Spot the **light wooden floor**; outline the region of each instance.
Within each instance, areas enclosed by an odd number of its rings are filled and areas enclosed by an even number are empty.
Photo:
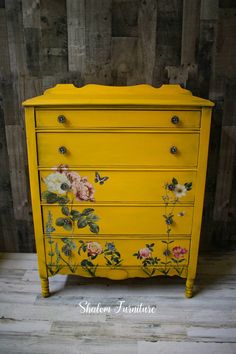
[[[197,293],[193,299],[184,298],[184,280],[176,278],[169,279],[157,278],[144,280],[136,279],[120,282],[115,282],[104,279],[89,279],[78,277],[71,277],[57,276],[50,281],[50,287],[54,294],[50,298],[44,299],[40,296],[40,287],[37,270],[36,256],[32,254],[1,254],[0,263],[0,354],[17,353],[53,353],[58,354],[77,353],[126,354],[147,353],[151,354],[164,353],[172,354],[179,353],[223,354],[236,353],[236,252],[231,251],[212,254],[208,256],[201,256],[198,271],[198,278],[196,284]],[[95,306],[99,303],[114,308],[120,299],[126,300],[126,305],[134,306],[140,303],[157,307],[156,313],[147,315],[139,314],[82,314],[78,305],[79,301],[86,300]]]

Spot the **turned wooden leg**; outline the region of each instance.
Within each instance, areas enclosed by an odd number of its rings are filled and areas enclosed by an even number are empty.
[[[191,298],[193,295],[193,291],[194,279],[187,279],[186,282],[185,295],[187,298]]]
[[[50,296],[49,287],[49,282],[48,278],[40,278],[41,280],[41,293],[44,298],[45,296],[45,298]]]

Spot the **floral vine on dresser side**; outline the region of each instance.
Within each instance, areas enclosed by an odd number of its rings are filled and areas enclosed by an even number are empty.
[[[167,183],[164,185],[165,193],[162,197],[165,207],[165,213],[163,216],[165,220],[165,222],[167,226],[167,235],[169,235],[171,231],[171,227],[174,223],[174,213],[175,207],[179,202],[182,197],[186,196],[187,192],[191,190],[192,188],[192,182],[187,182],[183,184],[179,184],[177,179],[173,178],[171,183]],[[183,216],[185,215],[185,211],[179,212],[179,216]]]
[[[171,183],[168,182],[164,184],[165,193],[162,197],[165,205],[165,214],[163,215],[166,225],[167,240],[162,240],[162,242],[166,244],[166,248],[163,254],[166,256],[165,262],[162,262],[164,266],[163,274],[166,275],[168,274],[170,269],[169,266],[174,263],[175,265],[174,267],[179,276],[181,275],[184,269],[179,264],[185,260],[183,257],[187,250],[179,246],[176,248],[184,251],[178,256],[176,250],[175,252],[175,247],[171,250],[169,245],[174,241],[170,239],[170,235],[172,230],[172,226],[173,226],[175,222],[174,217],[175,219],[175,207],[180,201],[192,188],[192,182],[185,182],[184,184],[180,184],[177,179],[173,176]],[[184,217],[186,213],[183,209],[176,215],[179,217]]]

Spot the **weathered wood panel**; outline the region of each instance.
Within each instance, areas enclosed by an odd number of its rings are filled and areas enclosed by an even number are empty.
[[[28,179],[22,100],[40,94],[47,88],[59,83],[73,83],[79,87],[87,83],[95,83],[111,85],[129,85],[146,83],[158,86],[164,83],[178,83],[192,90],[194,94],[212,98],[216,104],[213,115],[202,236],[202,248],[215,244],[226,245],[235,239],[236,231],[235,215],[236,195],[234,185],[236,177],[235,147],[236,107],[235,100],[236,88],[236,2],[228,0],[50,0],[9,0],[0,2],[0,45],[1,49],[0,64],[1,132],[0,136],[2,145],[0,166],[1,244],[2,250],[19,251],[34,251],[34,241]]]

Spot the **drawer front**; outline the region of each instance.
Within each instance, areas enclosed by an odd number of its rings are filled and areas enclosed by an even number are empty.
[[[124,128],[131,127],[146,127],[155,128],[159,127],[164,128],[173,128],[177,129],[186,128],[200,128],[200,111],[139,111],[105,110],[36,110],[36,124],[37,128],[47,129],[51,128],[62,129],[85,128],[98,127],[102,128],[109,127],[113,128],[118,127]]]
[[[164,133],[107,133],[103,132],[87,133],[44,133],[37,133],[39,165],[49,167],[61,164],[67,164],[71,166],[155,166],[196,166],[198,154],[199,134],[189,133],[178,134]],[[173,148],[177,147],[177,152]]]
[[[107,238],[106,240],[99,238],[84,239],[84,238],[57,238],[45,237],[46,261],[49,271],[52,275],[58,272],[63,268],[72,273],[76,273],[81,268],[91,276],[96,276],[99,268],[108,268],[112,270],[122,269],[124,267],[136,267],[149,276],[164,274],[168,274],[171,269],[175,269],[177,275],[181,276],[185,268],[188,264],[190,241],[186,239],[169,240],[169,244],[165,239],[161,240],[157,240],[149,238],[145,239],[139,239],[135,238],[131,240],[127,239],[119,239]]]
[[[132,205],[118,206],[106,205],[100,206],[96,205],[84,206],[84,207],[76,205],[72,206],[59,206],[51,205],[49,206],[42,206],[44,223],[44,230],[45,234],[51,230],[53,234],[75,235],[79,234],[88,235],[96,234],[105,235],[117,235],[121,234],[126,235],[166,235],[169,228],[172,235],[191,235],[193,207],[185,206],[172,206],[167,207],[161,206],[136,206]]]
[[[100,171],[90,170],[68,170],[59,168],[55,171],[49,170],[40,171],[41,198],[44,203],[58,203],[66,197],[71,204],[74,199],[78,202],[84,201],[109,202],[142,202],[163,203],[163,199],[167,194],[170,201],[174,201],[178,196],[179,202],[194,202],[194,197],[196,172],[155,171],[145,170],[147,171],[133,170],[120,171],[104,170]],[[183,193],[179,195],[178,190],[179,184],[183,189]],[[192,188],[187,189],[183,186],[187,184],[192,184]],[[174,190],[172,182],[174,178],[176,183]],[[69,187],[65,191],[64,183]]]

